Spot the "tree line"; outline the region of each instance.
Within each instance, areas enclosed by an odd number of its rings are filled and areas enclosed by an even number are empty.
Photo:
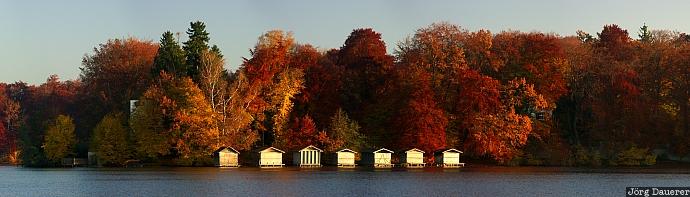
[[[63,157],[85,157],[88,152],[96,152],[101,164],[117,166],[132,158],[164,165],[209,165],[212,151],[224,145],[247,151],[262,146],[273,146],[290,151],[313,145],[332,151],[342,148],[358,150],[377,147],[396,149],[415,148],[430,152],[444,148],[460,148],[469,159],[508,165],[652,165],[659,159],[684,158],[690,151],[689,133],[690,75],[690,34],[641,27],[636,38],[617,25],[606,25],[594,35],[579,30],[575,36],[561,36],[549,33],[509,31],[494,33],[486,30],[470,31],[450,23],[435,23],[417,30],[409,37],[397,43],[393,53],[389,54],[379,32],[369,28],[354,29],[340,48],[322,49],[295,41],[291,33],[277,30],[264,33],[236,71],[227,70],[224,56],[217,46],[212,44],[204,22],[190,22],[186,41],[177,40],[172,32],[163,33],[158,43],[134,38],[108,40],[83,57],[79,79],[62,81],[54,74],[43,84],[31,85],[21,82],[0,85],[0,153],[4,160],[29,166],[49,166],[57,164]],[[130,108],[130,100],[138,101]]]

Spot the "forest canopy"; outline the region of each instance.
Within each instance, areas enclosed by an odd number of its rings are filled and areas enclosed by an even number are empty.
[[[237,70],[227,70],[226,58],[214,42],[203,21],[191,22],[184,43],[169,31],[162,33],[159,42],[130,38],[108,40],[83,57],[80,78],[73,80],[62,80],[54,74],[41,85],[31,85],[21,82],[0,85],[0,153],[3,161],[31,166],[56,166],[62,157],[86,157],[87,152],[96,152],[104,165],[118,166],[131,159],[168,165],[209,165],[211,152],[227,145],[243,152],[264,146],[274,146],[291,152],[312,144],[329,151],[345,148],[356,150],[377,147],[384,147],[397,150],[417,148],[429,153],[446,148],[462,149],[466,158],[482,162],[515,165],[652,165],[656,159],[684,158],[690,153],[690,105],[690,34],[664,30],[651,30],[645,25],[634,35],[614,24],[603,26],[602,30],[593,34],[581,31],[572,36],[562,36],[549,33],[512,31],[492,32],[485,30],[471,31],[450,23],[435,23],[419,29],[396,45],[395,50],[389,53],[380,33],[370,28],[354,29],[340,48],[323,49],[295,40],[291,32],[271,30],[261,35]]]

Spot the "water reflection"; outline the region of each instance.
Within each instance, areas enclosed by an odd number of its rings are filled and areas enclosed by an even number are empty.
[[[291,167],[267,169],[253,168],[145,168],[132,169],[84,168],[39,169],[8,167],[0,167],[0,176],[3,182],[0,186],[0,196],[159,196],[382,196],[526,196],[621,196],[627,186],[690,186],[690,175],[688,170],[676,169],[632,168],[610,169],[502,167],[472,167],[457,169],[427,168],[415,169],[376,169],[363,167],[351,168],[297,168]]]

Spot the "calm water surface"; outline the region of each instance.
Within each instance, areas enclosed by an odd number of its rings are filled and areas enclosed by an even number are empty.
[[[306,170],[294,168],[274,169],[267,170],[255,168],[221,169],[215,168],[152,168],[130,169],[75,168],[39,169],[4,166],[0,168],[0,196],[624,196],[625,187],[638,186],[690,186],[690,170],[666,169],[596,169],[525,167],[514,168],[502,167],[470,167],[458,170],[427,169],[413,170],[381,170],[359,169],[341,170],[330,168],[325,168]]]

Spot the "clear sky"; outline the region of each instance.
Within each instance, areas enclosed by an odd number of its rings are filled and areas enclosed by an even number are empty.
[[[292,31],[298,42],[311,44],[323,49],[340,47],[353,28],[370,27],[381,33],[390,51],[394,49],[397,42],[412,34],[417,29],[435,22],[444,21],[459,25],[469,30],[487,29],[496,32],[509,29],[524,31],[536,31],[551,32],[563,35],[572,35],[578,29],[593,33],[598,32],[604,24],[617,24],[628,30],[635,37],[638,29],[644,22],[653,29],[664,29],[690,32],[690,1],[676,0],[628,0],[608,1],[604,0],[552,1],[525,0],[507,1],[486,0],[478,1],[437,1],[425,0],[413,1],[399,0],[297,1],[270,0],[250,1],[217,1],[133,0],[111,1],[76,0],[62,1],[0,0],[0,82],[24,81],[33,84],[43,83],[50,74],[57,74],[63,79],[78,79],[82,57],[99,44],[113,38],[136,37],[147,40],[158,41],[163,31],[184,32],[192,21],[200,20],[205,22],[213,44],[218,44],[227,60],[229,69],[236,69],[241,63],[241,58],[249,55],[248,51],[263,32],[274,29]]]

